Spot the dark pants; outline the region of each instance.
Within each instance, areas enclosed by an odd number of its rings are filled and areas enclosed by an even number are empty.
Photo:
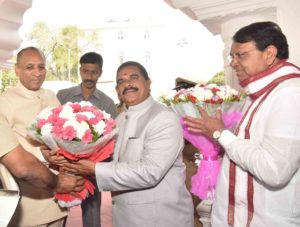
[[[90,195],[84,200],[83,201],[81,205],[82,213],[82,215],[83,227],[100,227],[101,225],[100,208],[101,210],[101,191],[100,193],[97,187],[96,181],[95,179],[91,179],[91,181],[94,185],[96,187],[94,193],[94,195]]]

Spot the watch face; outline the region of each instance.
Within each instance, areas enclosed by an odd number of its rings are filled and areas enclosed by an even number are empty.
[[[217,130],[217,132],[216,130],[213,134],[213,138],[215,139],[218,139],[220,137],[221,133],[221,132]]]

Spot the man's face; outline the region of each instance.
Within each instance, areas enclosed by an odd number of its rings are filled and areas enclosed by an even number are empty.
[[[15,66],[15,72],[23,86],[30,90],[35,91],[39,89],[44,81],[46,76],[46,71],[45,60],[44,58],[38,51],[29,49],[22,53],[18,63]]]
[[[150,87],[151,81],[144,78],[137,67],[135,66],[126,66],[120,70],[117,76],[117,84],[116,88],[118,95],[119,93],[120,98],[126,105],[127,106],[133,106],[138,104],[142,102],[150,96]]]
[[[232,59],[230,63],[230,66],[235,70],[237,78],[238,78],[239,82],[240,82],[246,79],[264,71],[269,68],[270,65],[268,63],[268,58],[267,54],[263,51],[258,50],[254,42],[249,42],[245,43],[233,43],[231,48],[230,55]]]
[[[99,78],[101,76],[102,70],[100,69],[98,64],[91,64],[87,63],[89,64],[82,64],[80,68],[80,73],[82,81],[82,85],[87,88],[89,89],[93,89],[96,88],[96,85]]]

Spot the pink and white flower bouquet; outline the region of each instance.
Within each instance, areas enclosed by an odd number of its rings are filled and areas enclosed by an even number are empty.
[[[99,109],[89,102],[83,101],[82,102],[76,103],[69,102],[61,106],[51,108],[47,108],[41,111],[32,124],[28,131],[28,135],[32,138],[46,144],[49,148],[53,149],[60,148],[57,154],[63,156],[70,160],[78,160],[82,158],[89,159],[95,162],[101,161],[111,156],[113,152],[115,142],[114,137],[117,132],[116,124],[109,114]],[[80,204],[82,200],[86,198],[90,193],[93,194],[95,189],[93,184],[87,179],[86,182],[85,189],[79,193],[80,199],[69,194],[56,194],[55,196],[61,207],[69,207]]]
[[[241,101],[245,95],[226,85],[220,86],[213,84],[203,85],[205,84],[198,84],[193,87],[188,89],[182,89],[168,96],[161,97],[162,102],[169,106],[178,114],[180,118],[185,115],[188,115],[194,117],[201,117],[197,106],[202,106],[210,116],[214,116],[218,107],[223,109],[222,117],[225,124],[226,128],[231,129],[237,124],[241,117],[241,112],[239,112]],[[192,145],[198,149],[201,155],[201,160],[198,166],[198,171],[192,178],[191,192],[196,195],[201,199],[205,199],[209,197],[213,197],[214,192],[220,167],[220,147],[217,142],[201,133],[190,133],[183,123],[183,119],[179,119],[182,125],[184,138],[189,141]]]
[[[239,102],[244,97],[244,93],[242,93],[234,89],[227,85],[219,86],[215,84],[210,84],[206,85],[202,84],[198,84],[193,87],[186,89],[182,89],[161,97],[162,102],[171,107],[179,116],[188,115],[195,117],[200,117],[200,114],[198,110],[197,106],[201,106],[205,109],[208,114],[213,115],[215,114],[218,107],[222,107],[223,111],[228,111],[232,107],[234,103]]]

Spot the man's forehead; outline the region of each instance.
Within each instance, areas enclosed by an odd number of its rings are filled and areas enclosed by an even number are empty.
[[[20,59],[19,64],[26,65],[45,65],[45,62],[43,58],[42,57],[42,56],[37,58],[37,56],[31,57],[33,56],[30,56]],[[38,62],[37,60],[38,58]]]
[[[81,68],[86,68],[84,69],[90,68],[94,68],[92,69],[96,68],[99,69],[99,65],[96,63],[83,63],[81,66]]]
[[[136,75],[140,76],[140,72],[138,68],[134,66],[127,66],[123,68],[119,71],[118,76],[127,76]]]
[[[256,46],[254,42],[252,41],[247,42],[243,43],[233,42],[231,48],[234,49],[241,49]]]

